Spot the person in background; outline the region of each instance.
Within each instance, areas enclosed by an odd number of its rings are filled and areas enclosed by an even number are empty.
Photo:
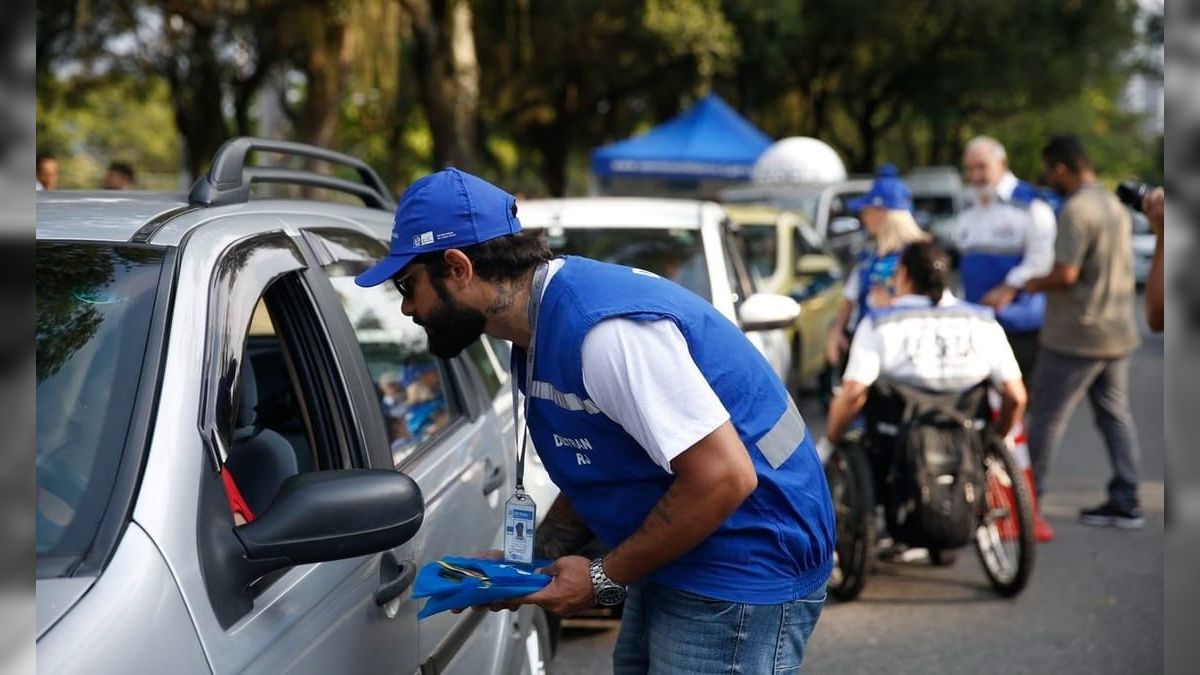
[[[993,307],[998,322],[1003,327],[1023,373],[1028,377],[1033,371],[1045,307],[1045,295],[1027,293],[1022,289],[1029,279],[1047,274],[1052,268],[1054,256],[1055,218],[1052,207],[1039,196],[1037,187],[1016,178],[1008,168],[1005,148],[997,140],[980,135],[967,143],[963,158],[964,175],[970,187],[971,205],[957,216],[957,241],[962,254],[959,270],[964,300]]]
[[[1048,183],[1067,198],[1058,217],[1053,269],[1046,275],[1029,280],[1024,289],[1031,293],[1046,292],[1046,311],[1039,344],[1041,350],[1033,376],[1035,400],[1027,417],[1028,442],[1040,500],[1053,454],[1080,399],[1086,391],[1108,451],[1114,475],[1107,485],[1108,498],[1102,505],[1079,512],[1082,524],[1140,529],[1144,523],[1138,496],[1140,449],[1129,400],[1129,355],[1140,345],[1134,317],[1135,285],[1131,244],[1132,223],[1127,210],[1114,194],[1097,182],[1096,174],[1079,139],[1070,134],[1052,137],[1042,151]]]
[[[130,164],[123,162],[112,162],[108,168],[104,181],[104,189],[109,190],[125,190],[134,189],[135,185],[135,173],[133,168]]]
[[[838,368],[849,347],[849,341],[857,325],[871,310],[888,306],[895,294],[893,278],[900,253],[906,245],[919,241],[926,241],[930,238],[917,224],[913,216],[911,190],[899,177],[895,166],[889,163],[880,167],[869,191],[865,195],[848,203],[849,210],[857,213],[870,239],[862,252],[844,287],[842,303],[830,328],[826,348],[826,358],[832,368]]]
[[[1156,236],[1156,244],[1151,266],[1145,289],[1145,299],[1147,323],[1152,331],[1160,334],[1164,329],[1165,317],[1164,298],[1164,282],[1165,213],[1165,190],[1159,186],[1143,198],[1142,208]]]
[[[45,190],[48,191],[57,190],[59,183],[59,167],[58,162],[55,156],[51,154],[39,154],[36,158],[36,164],[35,168],[36,176],[36,184],[35,189],[39,191]]]
[[[957,217],[957,241],[961,256],[958,272],[965,301],[992,307],[1003,329],[1029,389],[1037,357],[1039,336],[1045,312],[1045,294],[1025,292],[1024,285],[1031,278],[1045,275],[1052,268],[1054,256],[1055,218],[1053,209],[1044,196],[1045,189],[1017,179],[1008,168],[1006,150],[1002,144],[989,136],[978,136],[967,143],[963,156],[963,171],[968,186],[969,207]],[[1035,506],[1034,536],[1040,543],[1054,540],[1053,530]],[[1023,444],[1024,431],[1019,421],[1012,440],[1019,462],[1028,466]]]
[[[995,429],[1000,436],[1006,435],[1021,416],[1026,403],[1026,392],[1017,362],[1003,332],[988,308],[958,301],[947,288],[951,275],[949,257],[930,241],[909,245],[903,252],[894,280],[898,295],[890,307],[868,316],[855,334],[841,388],[831,404],[824,446],[840,441],[847,427],[866,404],[869,386],[883,376],[932,391],[949,393],[965,391],[988,378],[1000,392],[1002,402]],[[959,345],[958,349],[945,349],[944,345]]]

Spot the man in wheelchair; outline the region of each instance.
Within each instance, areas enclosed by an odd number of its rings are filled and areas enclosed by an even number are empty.
[[[990,309],[958,301],[946,288],[951,273],[948,258],[934,243],[922,242],[909,245],[901,255],[895,278],[897,296],[890,307],[874,311],[856,330],[840,389],[830,404],[826,437],[819,446],[823,458],[835,454],[833,449],[865,410],[866,424],[855,458],[837,455],[833,461],[858,466],[847,471],[870,477],[849,479],[866,483],[850,488],[860,496],[845,500],[839,512],[838,569],[860,577],[831,580],[830,591],[845,600],[858,595],[869,560],[874,534],[874,504],[883,503],[888,531],[898,544],[927,548],[936,565],[952,562],[954,550],[975,539],[988,574],[1001,594],[1016,594],[1024,585],[1032,559],[1031,516],[1028,492],[1003,441],[1025,410],[1026,392],[1014,353]],[[999,415],[992,415],[987,395],[993,386],[1001,398]]]

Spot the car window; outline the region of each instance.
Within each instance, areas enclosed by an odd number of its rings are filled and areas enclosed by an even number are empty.
[[[794,248],[797,260],[801,255],[820,254],[824,253],[824,249],[821,243],[819,236],[813,227],[806,222],[800,222],[793,228],[794,242]]]
[[[502,385],[506,379],[505,369],[493,353],[489,344],[482,337],[466,349],[465,353],[475,366],[481,376],[488,397],[493,398],[499,393]]]
[[[676,282],[710,302],[712,298],[711,281],[699,231],[691,229],[643,229],[621,228],[599,229],[552,228],[547,234],[549,245],[556,254],[576,255],[646,270]]]
[[[922,195],[918,194],[913,196],[913,210],[923,212],[928,214],[930,218],[936,219],[940,219],[952,216],[956,214],[955,202],[952,196],[948,195]]]
[[[36,251],[36,503],[36,552],[39,576],[65,574],[86,553],[95,538],[111,494],[133,416],[134,402],[143,368],[158,285],[163,267],[164,251],[157,249],[91,244],[38,244]]]
[[[335,291],[350,321],[373,381],[391,447],[394,465],[399,468],[423,446],[463,415],[447,363],[429,353],[425,331],[400,311],[402,299],[391,283],[386,283],[370,288],[362,288],[354,284],[354,273],[361,270],[336,263],[326,268]]]
[[[777,226],[773,223],[756,223],[754,224],[741,224],[740,231],[746,245],[746,258],[749,265],[756,274],[763,278],[770,278],[775,272],[777,256]]]
[[[726,257],[726,266],[729,277],[730,286],[734,293],[733,301],[736,307],[754,292],[756,283],[745,263],[746,249],[746,244],[740,233],[729,228],[727,224],[722,226],[723,236],[723,251]]]
[[[321,373],[323,363],[330,368],[329,351],[313,329],[317,324],[315,307],[303,291],[299,273],[291,273],[272,283],[258,299],[242,344],[242,356],[232,402],[232,420],[223,442],[228,451],[224,467],[253,518],[267,508],[286,479],[302,472],[361,467],[355,435],[350,431],[348,408],[344,397],[329,389],[337,378]],[[235,509],[235,521],[248,520]]]

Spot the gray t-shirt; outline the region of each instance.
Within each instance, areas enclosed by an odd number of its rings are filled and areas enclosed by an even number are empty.
[[[1047,292],[1047,303],[1040,341],[1042,347],[1054,352],[1084,358],[1117,358],[1125,356],[1137,348],[1139,341],[1134,315],[1135,280],[1133,270],[1130,217],[1126,209],[1112,193],[1097,183],[1082,188],[1066,202],[1059,215],[1055,245],[1056,264],[1079,266],[1080,272],[1077,283],[1071,287]]]

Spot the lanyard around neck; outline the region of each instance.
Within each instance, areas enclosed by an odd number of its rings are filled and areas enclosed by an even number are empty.
[[[532,392],[534,363],[539,310],[548,272],[548,263],[541,263],[535,270],[531,286],[528,310],[531,329],[530,341],[526,351],[525,380],[525,405],[523,409],[523,415],[528,426],[529,398]],[[522,433],[518,412],[519,395],[515,371],[511,376],[514,424],[514,430],[518,447],[516,470],[516,490],[519,494],[524,491],[523,484],[523,477],[528,434]]]

